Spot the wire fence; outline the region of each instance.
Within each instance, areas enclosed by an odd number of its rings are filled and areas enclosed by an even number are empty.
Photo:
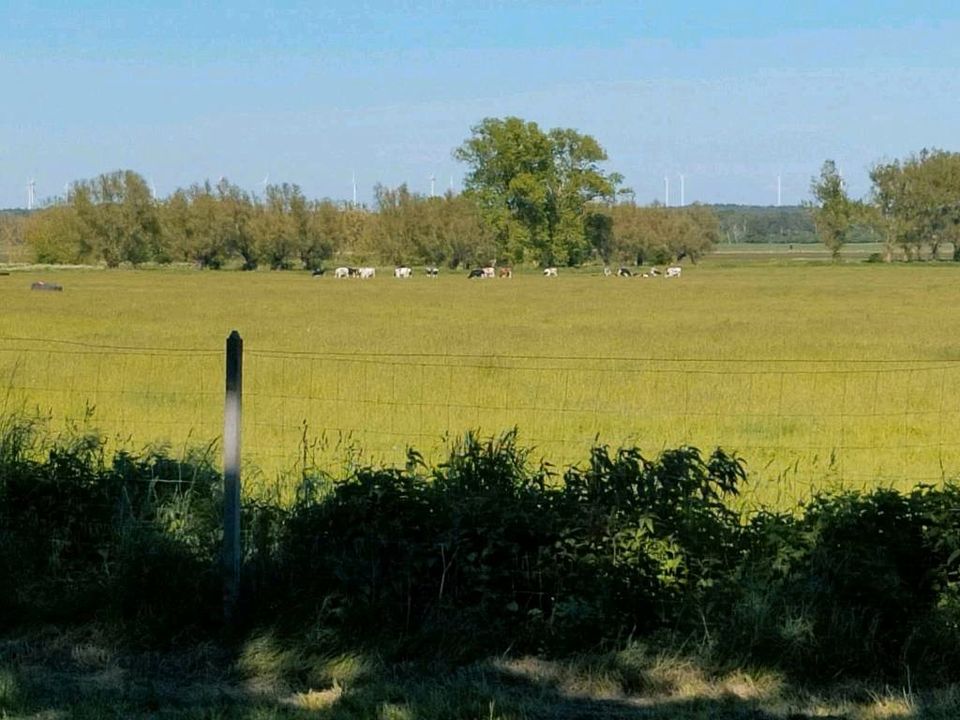
[[[953,431],[960,421],[960,362],[916,360],[869,360],[751,359],[314,352],[247,347],[244,360],[243,458],[265,478],[294,473],[311,466],[331,469],[346,459],[390,463],[402,462],[408,446],[439,460],[451,439],[471,429],[489,436],[517,426],[521,443],[557,467],[586,460],[591,445],[636,446],[652,456],[666,448],[689,444],[708,450],[718,446],[744,457],[760,498],[771,503],[803,496],[819,486],[934,483],[960,472],[960,440]],[[56,427],[87,422],[118,443],[136,446],[165,441],[174,449],[216,441],[223,433],[224,359],[222,348],[137,347],[21,337],[0,337],[0,378],[4,413],[39,410]]]

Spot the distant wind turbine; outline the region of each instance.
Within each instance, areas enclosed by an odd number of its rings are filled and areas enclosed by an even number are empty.
[[[436,179],[434,175],[431,175],[429,179],[430,181],[430,197],[434,197],[435,195],[435,181]]]
[[[665,194],[665,204],[664,202],[665,207],[669,207],[670,205],[669,180],[669,176],[664,176]]]
[[[357,194],[356,175],[355,170],[352,174],[352,201],[354,206],[358,205],[357,204]]]
[[[32,210],[35,203],[35,180],[31,178],[28,182],[26,187],[27,189],[27,209]]]

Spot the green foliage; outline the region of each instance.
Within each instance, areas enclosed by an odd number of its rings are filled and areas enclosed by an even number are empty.
[[[930,257],[936,258],[939,247],[946,242],[953,246],[953,259],[960,262],[960,153],[952,153],[939,150],[924,150],[903,160],[877,164],[870,172],[875,225],[889,247],[900,246],[908,260],[920,258],[925,248],[929,250]]]
[[[37,438],[37,424],[21,421],[6,421],[0,449],[0,581],[5,620],[84,622],[95,618],[114,619],[129,627],[138,640],[169,641],[173,633],[209,625],[209,614],[217,594],[209,558],[216,556],[219,541],[218,476],[205,456],[198,454],[175,462],[162,450],[151,450],[139,458],[120,452],[108,463],[103,454],[103,440],[94,434],[80,433],[59,439],[48,448]]]
[[[298,597],[299,608],[285,604],[285,617],[303,622],[321,613],[322,621],[349,635],[415,634],[420,642],[451,643],[453,628],[470,636],[469,651],[489,651],[511,636],[519,649],[575,647],[692,619],[689,614],[723,567],[740,531],[738,516],[724,507],[721,498],[734,492],[744,476],[740,462],[719,452],[705,460],[693,447],[666,453],[657,461],[647,461],[634,450],[623,450],[612,458],[606,448],[595,448],[588,469],[570,469],[560,484],[542,467],[531,468],[512,432],[496,440],[482,442],[470,434],[451,450],[450,460],[430,470],[414,454],[406,470],[363,470],[337,485],[329,498],[295,507],[286,526],[281,563],[283,581],[273,585],[283,598]]]
[[[838,258],[843,246],[847,242],[859,212],[858,204],[848,198],[844,182],[833,160],[826,160],[823,164],[819,178],[814,178],[811,183],[811,192],[815,203],[813,211],[815,226],[822,241],[831,252],[834,259]]]
[[[606,153],[594,138],[569,129],[556,128],[545,132],[535,123],[515,117],[501,119],[487,118],[472,129],[472,136],[454,151],[454,157],[469,166],[465,182],[468,195],[477,201],[486,221],[494,230],[499,257],[517,260],[528,257],[542,265],[577,265],[587,257],[589,247],[585,226],[588,202],[613,196],[620,176],[604,173],[599,164],[608,159]]]
[[[490,441],[468,434],[451,448],[448,460],[431,468],[411,449],[405,468],[358,468],[342,481],[307,476],[295,503],[287,509],[264,501],[245,504],[244,613],[248,626],[266,626],[298,638],[305,651],[314,653],[369,646],[392,656],[467,658],[494,652],[573,652],[658,634],[699,638],[720,663],[764,664],[808,680],[866,676],[929,683],[955,680],[960,654],[960,486],[822,494],[792,515],[761,511],[745,519],[728,503],[746,481],[743,462],[718,450],[706,458],[696,448],[682,447],[648,460],[636,449],[593,448],[588,462],[557,477],[548,465],[533,465],[511,431]],[[159,645],[218,628],[219,478],[202,452],[174,461],[163,450],[118,454],[107,462],[100,437],[82,432],[45,445],[34,422],[3,420],[0,447],[0,605],[5,623],[107,621],[137,644]]]

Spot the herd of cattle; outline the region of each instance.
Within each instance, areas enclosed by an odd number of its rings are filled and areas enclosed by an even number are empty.
[[[661,276],[667,278],[677,278],[681,276],[682,268],[678,266],[667,267],[662,273],[655,265],[648,272],[632,272],[629,268],[621,266],[615,272],[606,266],[603,271],[604,276],[630,277],[635,276],[644,278]],[[470,279],[497,278],[511,278],[513,274],[511,267],[503,267],[485,266],[471,269],[466,276]],[[342,266],[334,269],[333,274],[336,279],[347,278],[371,279],[376,277],[376,269],[372,267],[354,267]],[[413,268],[406,266],[399,266],[394,269],[394,277],[401,279],[411,278],[413,274]],[[424,273],[427,277],[436,278],[439,274],[439,268],[435,266],[425,266]],[[558,271],[557,267],[548,267],[543,269],[543,276],[548,277],[558,277]],[[325,274],[322,270],[317,270],[312,274],[316,276]]]

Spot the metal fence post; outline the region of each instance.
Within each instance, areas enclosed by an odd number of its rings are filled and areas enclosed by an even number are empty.
[[[242,339],[235,329],[226,340],[226,389],[224,419],[224,498],[223,569],[224,620],[228,627],[233,623],[240,594],[241,543],[240,538],[240,457],[241,435],[242,369]]]

